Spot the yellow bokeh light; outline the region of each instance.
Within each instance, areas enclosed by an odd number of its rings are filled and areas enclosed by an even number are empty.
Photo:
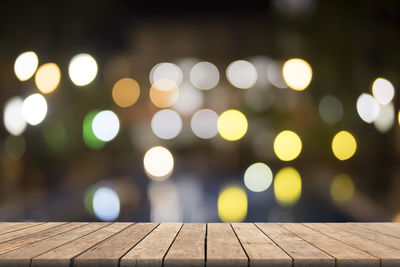
[[[41,65],[38,69],[35,76],[35,82],[37,87],[42,93],[47,94],[52,92],[56,89],[60,82],[61,77],[61,73],[59,67],[54,63],[47,63],[42,65]]]
[[[274,185],[274,189],[275,197],[278,203],[282,206],[291,206],[297,202],[301,195],[302,188],[302,184],[301,177],[297,170],[292,167],[285,167],[278,172],[275,177]]]
[[[398,113],[398,122],[400,126],[400,110]]]
[[[220,219],[224,222],[241,222],[246,218],[248,205],[247,196],[244,190],[240,186],[236,185],[229,185],[222,189],[218,198],[218,214]]]
[[[156,106],[160,108],[166,108],[172,106],[177,100],[179,96],[179,89],[175,82],[171,80],[167,79],[161,79],[156,81],[155,81],[151,87],[149,93],[151,102]]]
[[[353,180],[348,175],[344,174],[340,174],[340,175],[335,176],[331,183],[330,188],[330,193],[332,198],[335,203],[339,204],[343,204],[349,201],[353,198],[354,194],[354,188],[355,188]]]
[[[295,132],[287,130],[286,130],[284,131],[283,131],[277,135],[274,141],[274,151],[278,158],[283,161],[289,161],[293,160],[298,157],[302,149],[302,143],[300,138]]]
[[[297,58],[293,58],[285,62],[282,69],[283,78],[289,87],[294,90],[301,91],[307,88],[311,81],[312,77],[312,69],[310,65],[305,60]]]
[[[357,148],[357,144],[356,140],[351,133],[350,133],[346,131],[341,131],[335,135],[332,141],[332,150],[335,157],[342,161],[351,158],[355,153]]]
[[[112,90],[112,96],[115,103],[119,106],[124,108],[127,107],[131,106],[136,103],[139,97],[140,93],[140,87],[137,81],[134,80],[129,78],[123,78],[115,83]]]
[[[217,124],[219,134],[226,140],[231,141],[236,141],[240,139],[245,135],[247,131],[248,125],[247,119],[243,113],[237,110],[232,109],[224,112],[219,116]]]

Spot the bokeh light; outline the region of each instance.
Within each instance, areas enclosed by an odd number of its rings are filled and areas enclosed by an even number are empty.
[[[267,74],[268,79],[272,85],[273,85],[278,88],[286,88],[288,87],[283,77],[282,73],[282,69],[283,63],[281,62],[277,62],[273,61],[268,65]]]
[[[28,51],[19,55],[16,60],[14,66],[14,71],[17,78],[21,81],[25,81],[31,78],[34,74],[38,66],[38,62],[39,62],[37,55],[33,52],[32,51]]]
[[[222,222],[241,222],[246,218],[248,206],[248,202],[246,193],[244,189],[238,185],[232,184],[233,185],[228,185],[223,188],[219,194],[218,201],[218,215]]]
[[[92,110],[84,117],[83,124],[83,139],[86,145],[91,148],[96,150],[102,148],[105,144],[105,142],[96,137],[96,136],[93,131],[92,124],[93,124],[93,120],[95,117],[100,111],[101,110]]]
[[[101,140],[106,142],[110,141],[116,137],[119,131],[120,125],[120,123],[118,117],[113,111],[109,110],[104,110],[96,114],[93,120],[92,125],[93,132],[96,137]]]
[[[156,146],[149,149],[145,154],[143,161],[144,168],[147,175],[151,178],[157,180],[164,180],[168,178],[172,173],[174,166],[174,159],[170,151],[164,147],[160,146]]]
[[[25,140],[23,136],[17,136],[9,135],[6,139],[4,145],[4,149],[7,155],[12,158],[14,159],[18,159],[22,157],[25,151],[26,143],[25,145]]]
[[[224,140],[232,141],[236,141],[242,138],[246,133],[248,128],[248,124],[246,116],[241,112],[237,110],[232,109],[223,112],[219,117],[217,122],[218,132]]]
[[[16,136],[22,134],[26,128],[26,122],[22,113],[22,109],[23,101],[21,97],[14,97],[10,99],[5,103],[3,114],[3,120],[6,130],[11,134]]]
[[[354,197],[354,193],[355,189],[354,183],[350,176],[349,176],[345,174],[340,174],[336,176],[335,176],[330,185],[330,194],[333,200],[336,204],[344,204],[348,202]]]
[[[241,89],[247,89],[253,87],[254,85],[257,81],[257,71],[254,65],[251,63],[247,61],[243,60],[239,60],[232,62],[227,68],[226,73],[228,81],[234,86]]]
[[[157,112],[152,118],[151,122],[151,126],[153,133],[157,136],[162,139],[170,139],[174,138],[179,134],[182,129],[182,120],[178,113],[172,110],[168,109],[164,109]]]
[[[90,84],[95,78],[97,74],[98,68],[96,61],[90,54],[82,53],[77,55],[72,58],[69,64],[69,75],[71,80],[75,85],[80,86],[84,86]]]
[[[37,93],[36,93],[29,96],[23,101],[22,108],[22,114],[26,122],[30,124],[31,125],[37,125],[41,123],[43,121],[47,114],[47,110],[48,108],[46,100],[41,94]]]
[[[196,110],[200,108],[203,104],[204,98],[202,92],[194,88],[189,84],[187,83],[183,83],[179,89],[179,95],[177,100],[173,106],[173,108],[181,114],[187,116],[191,115]]]
[[[254,192],[261,192],[267,190],[270,186],[272,182],[273,178],[273,175],[271,170],[268,165],[267,165],[263,163],[259,162],[251,165],[246,169],[244,176],[244,182],[246,187],[250,190]]]
[[[365,93],[363,93],[358,97],[357,102],[357,111],[359,115],[362,120],[368,123],[372,123],[378,116],[379,115],[380,107],[378,103],[373,96],[370,95]]]
[[[161,79],[156,81],[155,81],[151,87],[149,93],[151,102],[157,107],[160,108],[166,108],[171,106],[175,104],[179,96],[179,89],[177,85],[174,81],[167,79]]]
[[[256,85],[261,86],[259,87],[267,86],[270,82],[267,75],[268,71],[268,67],[271,62],[271,60],[269,57],[263,56],[257,56],[253,58],[250,61],[254,66],[256,68],[257,74],[257,80]]]
[[[307,61],[298,58],[294,58],[289,60],[284,63],[282,71],[283,77],[286,83],[290,88],[294,90],[301,91],[307,88],[311,81],[312,77],[312,71],[311,67]]]
[[[391,103],[384,105],[380,105],[379,115],[378,116],[374,121],[374,125],[379,132],[384,133],[388,132],[392,127],[395,121],[395,109],[393,103]]]
[[[140,87],[138,83],[138,82],[133,79],[129,78],[123,78],[116,82],[113,87],[112,92],[112,96],[115,103],[120,107],[125,108],[131,106],[136,103],[140,95]]]
[[[357,144],[356,140],[352,134],[346,131],[339,131],[334,137],[332,141],[332,150],[335,157],[342,161],[351,158],[355,153],[357,148]]]
[[[219,72],[216,66],[213,64],[209,62],[199,62],[193,66],[190,72],[190,80],[193,85],[194,86],[199,89],[204,90],[208,90],[213,88],[216,87],[219,81],[220,77]]]
[[[35,83],[39,91],[45,94],[51,93],[52,92],[56,89],[60,82],[61,77],[61,73],[59,67],[54,63],[47,63],[42,65],[38,68],[38,69],[35,76]]]
[[[178,87],[181,83],[183,78],[183,74],[180,68],[175,64],[167,62],[163,62],[155,65],[150,72],[150,83],[153,84],[157,81],[163,79],[167,79],[173,81]]]
[[[91,186],[85,191],[84,198],[84,202],[85,208],[89,214],[95,216],[94,210],[93,207],[93,199],[95,192],[96,194],[97,187],[95,186]]]
[[[289,161],[293,160],[298,157],[302,149],[302,142],[300,138],[295,132],[287,130],[284,130],[277,135],[274,141],[274,151],[276,155],[280,160],[285,161]]]
[[[390,102],[391,102],[394,96],[395,92],[395,90],[392,84],[392,83],[385,79],[381,78],[377,78],[374,82],[372,86],[372,91],[373,95],[378,102],[382,105],[386,105]]]
[[[319,113],[321,117],[326,123],[333,124],[337,122],[342,118],[343,114],[343,105],[342,103],[339,99],[335,97],[330,95],[326,95],[320,100],[318,108],[319,108]]]
[[[217,135],[218,131],[217,125],[219,116],[216,112],[210,109],[202,109],[194,113],[194,114],[191,119],[191,128],[194,134],[200,138],[205,139],[209,139]]]
[[[93,209],[95,214],[100,220],[105,221],[113,221],[117,219],[119,215],[120,211],[120,201],[118,196],[116,192],[110,188],[106,187],[100,187],[95,191],[93,198]]]
[[[302,184],[301,177],[297,170],[292,167],[284,167],[276,174],[274,182],[274,191],[275,197],[278,203],[282,206],[290,206],[295,204],[299,199],[301,195],[302,188]]]

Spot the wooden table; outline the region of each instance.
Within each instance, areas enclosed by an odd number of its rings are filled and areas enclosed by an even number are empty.
[[[58,222],[36,223],[29,222],[25,223],[0,223],[0,266],[163,266],[317,266],[368,266],[400,266],[400,223],[234,223],[230,224],[224,223],[112,223]]]

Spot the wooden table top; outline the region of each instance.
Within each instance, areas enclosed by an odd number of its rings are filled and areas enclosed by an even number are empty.
[[[230,223],[101,223],[69,222],[25,223],[5,222],[0,224],[0,266],[206,266],[336,266],[396,266],[400,266],[400,223]]]

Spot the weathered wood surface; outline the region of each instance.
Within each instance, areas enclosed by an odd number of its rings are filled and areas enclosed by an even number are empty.
[[[80,223],[76,222],[42,223],[0,223],[0,266],[175,266],[378,266],[400,266],[400,224],[396,223],[231,223],[187,223]]]

